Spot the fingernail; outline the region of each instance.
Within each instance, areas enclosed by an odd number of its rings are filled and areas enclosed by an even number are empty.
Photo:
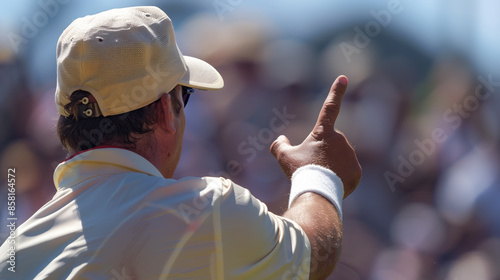
[[[348,80],[347,79],[345,76],[341,76],[339,79],[339,82],[343,85],[345,85],[343,86],[347,85]]]

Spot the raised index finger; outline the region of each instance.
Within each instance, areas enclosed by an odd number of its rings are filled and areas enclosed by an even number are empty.
[[[315,126],[315,130],[319,128],[322,132],[329,129],[333,130],[337,117],[340,111],[342,98],[347,88],[348,80],[346,76],[342,75],[336,79],[332,85],[329,93],[327,97],[324,102],[323,106],[320,112]]]

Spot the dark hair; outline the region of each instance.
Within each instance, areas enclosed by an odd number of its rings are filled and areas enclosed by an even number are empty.
[[[79,90],[72,93],[70,99],[71,102],[64,106],[70,117],[60,116],[57,126],[57,132],[61,142],[65,149],[69,152],[78,152],[103,145],[112,144],[118,144],[126,148],[136,149],[136,142],[144,135],[150,133],[154,130],[154,126],[158,121],[158,115],[157,111],[158,105],[160,99],[144,107],[122,114],[104,117],[104,116],[84,118],[78,110],[81,109],[80,100],[85,97],[92,95],[87,91]],[[180,103],[175,94],[171,94],[173,101],[175,110],[177,114],[180,112]]]

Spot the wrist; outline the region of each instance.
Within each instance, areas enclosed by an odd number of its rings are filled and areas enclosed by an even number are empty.
[[[292,180],[289,203],[289,207],[297,197],[306,192],[313,192],[323,196],[332,203],[337,210],[342,221],[342,200],[344,193],[343,184],[340,178],[331,170],[318,165],[314,165],[310,164],[299,168],[292,174],[291,181]]]

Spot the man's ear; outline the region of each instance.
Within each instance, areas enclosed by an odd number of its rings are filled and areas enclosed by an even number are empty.
[[[174,123],[174,115],[171,97],[170,94],[164,94],[160,99],[159,103],[159,107],[157,110],[158,125],[163,129],[169,132],[175,133],[176,131]]]

